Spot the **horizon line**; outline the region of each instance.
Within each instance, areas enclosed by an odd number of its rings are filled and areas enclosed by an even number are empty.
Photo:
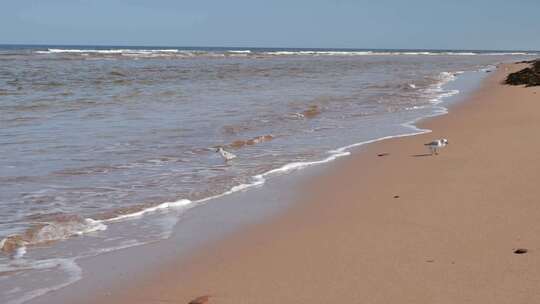
[[[179,46],[169,45],[127,44],[62,44],[28,43],[0,43],[0,46],[44,47],[50,46],[63,47],[113,47],[118,48],[122,47],[131,48],[137,47],[158,48],[175,48],[179,49],[184,48],[197,49],[195,48],[236,49],[290,49],[313,50],[365,50],[394,51],[474,51],[513,52],[540,52],[540,50],[524,49],[493,49],[451,48],[367,48],[345,47],[308,47],[276,46]]]

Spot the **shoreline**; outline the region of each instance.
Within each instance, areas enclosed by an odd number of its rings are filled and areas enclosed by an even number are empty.
[[[207,251],[193,258],[189,264],[180,263],[173,269],[183,269],[182,273],[168,269],[160,271],[158,281],[150,281],[109,303],[133,303],[142,293],[181,303],[200,296],[210,295],[212,303],[236,303],[243,301],[251,303],[273,303],[277,301],[304,302],[319,302],[357,300],[371,298],[371,302],[384,302],[390,299],[411,299],[405,302],[436,300],[443,303],[460,301],[483,300],[491,303],[506,302],[519,296],[529,301],[540,298],[540,293],[532,288],[540,277],[536,267],[540,259],[534,255],[534,246],[538,228],[531,226],[539,212],[531,209],[532,223],[526,222],[521,210],[515,210],[499,200],[500,205],[492,206],[461,204],[457,207],[449,203],[458,199],[468,200],[468,194],[476,198],[483,198],[485,189],[480,185],[468,185],[468,189],[450,184],[451,190],[463,192],[449,200],[429,189],[416,190],[419,184],[411,182],[420,178],[440,192],[449,185],[425,178],[432,175],[413,176],[406,184],[399,176],[387,176],[389,170],[396,167],[382,163],[396,157],[401,169],[412,172],[416,162],[441,161],[445,158],[458,167],[439,163],[434,165],[450,171],[447,177],[459,178],[461,165],[468,160],[455,157],[456,149],[452,145],[437,158],[411,157],[398,152],[405,143],[413,151],[425,152],[418,144],[445,131],[454,139],[464,135],[458,132],[454,136],[455,120],[463,122],[463,116],[482,116],[474,107],[485,107],[480,102],[501,94],[532,98],[537,89],[503,87],[499,83],[508,65],[503,65],[469,100],[456,106],[448,115],[424,121],[418,126],[430,128],[434,133],[404,138],[392,139],[370,145],[350,158],[338,161],[325,175],[307,184],[306,195],[286,214],[215,245],[210,245]],[[355,200],[359,193],[354,187],[363,184],[373,186],[377,189],[364,189],[362,196],[373,203],[385,203],[385,206],[374,206],[365,202],[355,204],[345,201],[337,201],[344,210],[331,207],[324,203],[334,201],[338,189],[342,191],[339,195]],[[518,236],[507,233],[492,221],[506,214],[506,221],[528,227],[529,232],[519,230]],[[508,244],[498,244],[498,238],[482,241],[483,233],[473,233],[469,229],[478,226],[499,232]],[[529,247],[530,253],[523,257],[513,255],[512,249],[518,247]],[[381,158],[373,156],[376,151],[391,151],[389,156]],[[469,233],[483,245],[470,244],[461,238],[470,239]],[[381,232],[384,240],[371,238],[370,233]],[[358,176],[353,167],[365,167],[364,173]],[[385,292],[374,292],[372,288],[386,285]],[[485,247],[505,250],[491,254]],[[483,177],[492,183],[494,176],[484,173]],[[463,146],[461,153],[476,155]],[[374,218],[360,215],[362,211],[368,211]],[[372,244],[367,246],[356,245],[359,240]],[[497,283],[510,286],[497,291]],[[505,209],[506,213],[493,213],[493,209]],[[476,216],[483,213],[487,217],[484,222]],[[402,271],[408,274],[400,278],[393,278]],[[518,193],[498,193],[514,196],[521,191],[510,189]],[[387,197],[377,197],[376,192],[385,193]],[[529,199],[522,204],[531,208]],[[403,200],[415,206],[403,206]],[[488,267],[476,267],[474,261]],[[482,158],[477,155],[475,162],[482,162]],[[424,174],[432,170],[423,166]],[[475,207],[485,212],[474,213]],[[428,268],[434,264],[438,272]],[[508,173],[495,170],[504,176]],[[459,227],[452,220],[462,223]],[[505,273],[512,279],[504,279]],[[405,218],[401,212],[411,216]],[[451,283],[457,286],[449,289]],[[506,267],[496,267],[501,263]],[[425,293],[420,290],[428,287]]]
[[[397,212],[401,211],[417,216],[419,221],[430,221],[428,214],[423,214],[420,207],[428,208],[426,193],[413,189],[398,191],[384,190],[378,188],[388,188],[396,190],[401,187],[398,176],[402,175],[383,176],[395,170],[395,166],[388,166],[387,162],[397,162],[398,166],[411,172],[415,170],[411,163],[420,162],[422,173],[414,173],[411,179],[426,178],[426,162],[432,158],[423,157],[413,158],[401,153],[402,144],[412,151],[426,152],[417,145],[444,130],[454,133],[455,124],[464,118],[458,115],[482,116],[475,107],[482,107],[476,101],[491,98],[490,94],[499,93],[526,95],[539,90],[518,88],[502,87],[498,83],[509,64],[505,65],[485,81],[482,88],[463,102],[451,109],[450,114],[422,121],[419,125],[431,129],[433,133],[387,140],[369,145],[347,158],[335,162],[323,176],[310,181],[304,186],[305,194],[287,213],[260,225],[250,231],[240,232],[228,239],[208,246],[207,251],[191,258],[190,264],[176,262],[157,272],[159,279],[152,274],[131,286],[136,288],[98,297],[100,301],[112,303],[137,303],[138,298],[155,295],[182,303],[203,295],[212,295],[211,303],[237,303],[242,300],[251,303],[268,303],[285,300],[293,302],[320,302],[335,301],[330,295],[342,300],[363,299],[350,289],[342,293],[338,292],[342,287],[330,284],[331,288],[324,289],[324,284],[320,286],[321,290],[311,288],[314,282],[323,282],[317,275],[334,275],[339,278],[338,273],[358,283],[359,277],[352,276],[346,268],[341,269],[343,261],[336,260],[335,266],[327,262],[334,259],[330,253],[335,251],[339,256],[347,259],[352,268],[363,266],[364,273],[378,269],[353,258],[350,252],[362,253],[382,269],[391,270],[384,259],[373,257],[365,250],[379,249],[379,246],[355,247],[351,239],[339,228],[348,228],[365,242],[377,242],[364,235],[364,231],[373,231],[379,224],[376,219],[382,220],[383,235],[395,241],[400,232],[388,228],[413,230],[406,221],[394,223],[385,219],[384,215],[403,220]],[[359,185],[372,185],[375,189],[360,193],[370,202],[383,202],[385,206],[379,207],[362,202],[357,204],[338,201],[343,209],[359,211],[364,209],[379,217],[364,218],[367,223],[356,223],[350,212],[329,207],[320,200],[325,197],[330,201],[337,199],[330,194],[335,193],[353,200],[360,196],[351,180],[360,180]],[[392,211],[388,203],[408,201],[408,190],[418,198],[411,211],[401,206]],[[452,145],[435,160],[448,159],[459,168],[468,160],[449,156],[457,150]],[[321,234],[338,237],[348,242],[339,246],[334,242],[324,243],[314,237],[314,228]],[[384,242],[384,250],[377,254],[403,263],[400,258],[384,253],[396,249]],[[427,189],[428,194],[434,195],[437,206],[455,210],[438,202],[445,199]],[[424,257],[421,265],[436,264],[439,258]],[[379,198],[369,194],[376,190],[388,193],[388,197]],[[376,151],[390,151],[390,155],[380,158],[373,155]],[[436,181],[427,179],[434,187],[445,188]],[[426,274],[423,268],[420,274],[413,271],[413,279]],[[362,167],[364,173],[359,175],[352,168]],[[351,286],[349,280],[340,279],[344,286]],[[434,165],[448,170],[448,165],[438,163]],[[404,188],[412,188],[415,184],[408,181]],[[389,279],[380,274],[375,281]],[[284,282],[269,281],[271,278],[281,278]],[[458,132],[449,139],[454,138],[464,136]],[[329,227],[317,227],[322,223],[328,223]],[[380,298],[374,297],[372,302],[382,302]],[[280,239],[279,232],[285,233],[286,237]],[[411,247],[399,245],[404,249],[411,251]],[[340,183],[353,187],[344,189]],[[247,273],[252,280],[242,278]],[[182,271],[171,271],[171,266]],[[418,233],[430,234],[420,229]],[[411,243],[412,236],[405,235]],[[453,302],[446,298],[439,301]],[[463,154],[472,151],[457,151]],[[334,245],[328,253],[330,243]],[[394,198],[400,191],[399,199]],[[513,70],[517,65],[510,65]],[[454,260],[451,265],[458,264]],[[307,274],[314,275],[311,279]]]
[[[453,72],[443,72],[439,75],[441,79],[425,91],[437,91],[437,97],[431,100],[432,104],[423,106],[420,108],[429,108],[431,113],[418,116],[412,120],[399,124],[404,130],[394,132],[394,134],[367,139],[326,151],[326,155],[322,158],[297,162],[290,162],[264,172],[251,176],[250,181],[233,186],[220,193],[196,199],[182,197],[177,199],[139,208],[119,208],[118,212],[110,211],[110,217],[99,214],[79,218],[80,227],[70,232],[69,236],[46,241],[57,242],[74,237],[108,229],[108,224],[117,222],[127,219],[141,219],[146,215],[150,215],[164,210],[172,213],[177,211],[182,213],[206,203],[235,193],[258,187],[266,183],[266,179],[316,165],[326,164],[345,156],[349,156],[354,148],[389,139],[413,136],[431,131],[416,127],[416,122],[441,115],[447,114],[447,108],[439,105],[447,103],[447,99],[459,94],[460,90],[447,90],[443,88],[456,80],[458,76],[464,73],[479,73],[492,67],[490,66],[477,71],[472,70],[465,72],[461,71]],[[28,227],[24,230],[13,234],[9,234],[4,238],[0,238],[0,252],[20,259],[26,254],[28,247],[39,247],[43,242],[31,240],[33,235],[37,234],[44,226]]]

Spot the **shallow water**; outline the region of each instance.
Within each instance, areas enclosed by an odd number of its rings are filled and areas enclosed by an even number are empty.
[[[458,93],[445,85],[464,71],[476,71],[504,61],[527,59],[529,55],[485,52],[459,52],[296,50],[155,49],[81,48],[32,48],[0,47],[0,153],[4,156],[0,161],[0,237],[5,254],[0,257],[0,298],[12,303],[18,303],[51,289],[64,286],[82,276],[75,259],[166,238],[184,210],[212,197],[262,184],[268,177],[347,154],[341,147],[378,138],[412,132],[403,124],[444,110],[437,106],[443,97]],[[87,236],[77,249],[63,247],[61,240],[80,235]],[[218,145],[239,156],[227,163],[214,151]]]

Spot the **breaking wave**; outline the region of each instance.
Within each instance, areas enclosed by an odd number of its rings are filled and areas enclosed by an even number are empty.
[[[181,57],[179,58],[202,56],[202,57],[249,56],[354,56],[416,56],[420,55],[429,56],[473,56],[484,55],[493,56],[516,55],[535,56],[539,53],[533,52],[496,52],[474,51],[410,51],[406,50],[402,51],[386,50],[361,50],[357,51],[353,50],[264,50],[260,49],[230,50],[213,49],[209,48],[193,49],[180,49],[176,48],[168,49],[131,49],[127,48],[111,49],[72,49],[50,48],[51,49],[35,51],[38,54],[50,54],[79,55],[88,56],[92,55],[103,56],[113,55],[131,57]]]
[[[162,53],[177,53],[181,51],[177,49],[162,49],[158,50],[150,49],[109,49],[105,50],[91,49],[49,49],[46,51],[36,51],[36,53],[41,54],[54,54],[69,53],[82,54],[86,53],[91,54],[91,53],[102,54],[141,54]]]
[[[74,215],[58,215],[48,221],[35,224],[22,233],[8,236],[0,241],[0,251],[10,255],[15,258],[21,258],[26,252],[26,247],[31,246],[38,245],[66,239],[73,236],[77,236],[93,232],[100,231],[107,229],[106,225],[100,221],[95,220]]]

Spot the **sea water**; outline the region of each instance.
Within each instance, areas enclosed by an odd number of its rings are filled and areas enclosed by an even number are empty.
[[[81,278],[82,273],[77,264],[78,259],[166,238],[186,210],[224,195],[264,185],[265,181],[291,171],[327,162],[349,154],[352,147],[384,138],[422,133],[413,126],[417,119],[444,113],[440,102],[460,91],[449,84],[468,71],[490,72],[497,63],[531,58],[536,54],[528,52],[336,50],[273,49],[68,47],[0,46],[0,210],[0,302],[20,303],[49,291],[67,286]],[[237,155],[233,161],[225,161],[215,152],[218,146]],[[65,241],[78,237],[84,239],[76,249],[62,245]]]

